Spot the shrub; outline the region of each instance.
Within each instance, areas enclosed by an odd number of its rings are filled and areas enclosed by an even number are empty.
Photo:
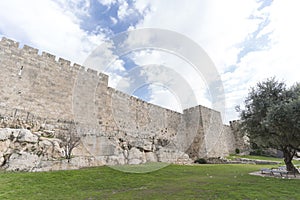
[[[203,158],[199,158],[195,160],[194,163],[203,164],[207,164],[207,161]]]
[[[255,149],[249,153],[251,154],[249,155],[260,156],[264,155],[263,151],[260,149]]]
[[[237,154],[241,153],[240,152],[240,151],[237,147],[235,150],[236,155]]]

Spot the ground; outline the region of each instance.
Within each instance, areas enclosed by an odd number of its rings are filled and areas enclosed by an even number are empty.
[[[101,199],[299,199],[299,193],[296,189],[300,184],[299,180],[268,177],[264,177],[249,175],[249,173],[258,171],[262,168],[273,167],[275,166],[257,165],[226,164],[222,165],[169,165],[157,171],[146,173],[126,173],[107,167],[100,167],[77,170],[33,173],[16,173],[0,172],[0,199]]]

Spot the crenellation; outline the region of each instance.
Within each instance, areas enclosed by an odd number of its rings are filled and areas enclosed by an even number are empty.
[[[107,87],[107,92],[110,94],[114,93],[115,89],[111,87]]]
[[[107,75],[103,73],[99,72],[98,75],[101,79],[106,80],[107,79],[108,81],[108,75]]]
[[[22,50],[22,51],[31,55],[38,55],[39,50],[30,46],[26,45],[25,44],[21,50]]]
[[[128,98],[131,96],[121,91],[117,90],[113,88],[113,90],[112,90],[114,94],[115,94],[122,97]],[[136,98],[135,98],[136,100],[138,99]]]
[[[76,63],[74,63],[72,67],[72,69],[76,70],[77,71],[81,71],[79,70],[83,67],[82,66]]]
[[[19,48],[19,42],[17,42],[13,40],[9,39],[5,37],[2,37],[1,42],[0,40],[0,44],[3,46],[6,46],[12,48]]]
[[[55,62],[57,61],[55,60],[56,58],[56,56],[51,54],[47,52],[42,52],[41,58],[42,57],[44,59]]]
[[[59,64],[65,68],[68,69],[71,67],[71,61],[61,58],[59,58],[58,61]]]
[[[74,63],[72,67],[72,69],[74,69],[76,71],[82,71],[80,70],[84,71],[84,67],[76,63]]]
[[[99,79],[103,84],[108,85],[108,79],[109,79],[108,75],[104,74],[100,72],[98,75],[99,77]]]
[[[89,73],[94,75],[98,75],[98,72],[96,70],[89,68],[87,68],[87,73]]]

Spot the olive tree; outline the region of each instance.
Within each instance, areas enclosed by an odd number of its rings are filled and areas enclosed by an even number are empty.
[[[273,148],[282,151],[284,156],[284,161],[288,171],[296,171],[294,166],[292,160],[296,153],[296,152],[300,150],[300,84],[297,84],[289,89],[284,82],[279,82],[274,78],[270,78],[265,81],[257,83],[257,85],[251,89],[245,100],[245,109],[240,111],[241,123],[241,130],[248,135],[250,142],[255,144],[260,147],[265,148]]]

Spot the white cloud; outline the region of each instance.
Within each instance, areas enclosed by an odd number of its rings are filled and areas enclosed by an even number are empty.
[[[111,65],[111,70],[116,71],[124,72],[125,70],[124,64],[125,64],[123,60],[117,59],[119,60],[117,60],[112,64]]]
[[[148,87],[151,92],[151,94],[149,102],[156,105],[159,105],[165,108],[173,110],[178,112],[182,112],[183,110],[182,105],[179,98],[178,94],[165,86],[165,85],[156,84],[152,84]]]
[[[128,4],[125,0],[121,0],[120,2],[119,0],[120,5],[118,11],[118,18],[122,20],[127,16],[131,14],[132,12],[132,10],[128,8]]]
[[[204,48],[215,64],[221,74],[226,93],[227,119],[230,120],[237,118],[237,114],[233,108],[237,105],[241,105],[248,92],[249,87],[268,77],[273,76],[286,80],[289,84],[299,81],[299,69],[300,62],[297,55],[299,44],[299,30],[297,26],[300,15],[298,11],[300,7],[298,0],[280,1],[274,1],[272,5],[259,11],[257,9],[261,4],[254,1],[241,1],[237,0],[217,1],[190,1],[186,4],[181,1],[172,1],[172,5],[171,3],[164,1],[155,0],[150,3],[151,8],[149,14],[148,12],[143,20],[136,27],[150,27],[167,29],[179,32],[191,38]],[[269,15],[270,24],[260,31],[259,36],[271,32],[270,37],[270,48],[262,51],[256,51],[246,54],[239,64],[237,61],[237,56],[242,49],[237,44],[243,45],[243,41],[252,33],[257,30],[259,23]],[[249,16],[256,16],[257,18],[250,19]],[[165,59],[165,57],[157,57],[156,59]]]
[[[251,1],[243,2],[235,0],[231,1],[192,1],[188,3],[182,3],[182,1],[175,1],[171,4],[164,1],[152,1],[150,5],[151,7],[151,12],[147,13],[144,20],[140,22],[137,27],[150,27],[167,29],[181,33],[189,37],[203,47],[214,62],[220,73],[224,71],[231,64],[235,63],[237,53],[240,51],[235,46],[244,39],[250,31],[255,30],[256,24],[248,19],[248,17],[253,10],[254,3]],[[207,88],[200,83],[206,80],[201,79],[199,83],[199,77],[195,77],[197,74],[185,67],[177,60],[173,58],[173,59],[178,65],[172,63],[173,69],[181,69],[180,73],[189,83],[194,90],[199,104],[206,106],[211,107],[211,102],[207,95]],[[159,62],[158,59],[164,61],[168,58],[165,55],[160,58],[152,59],[152,62]]]
[[[194,106],[200,104],[205,106],[212,107],[208,96],[205,94],[208,93],[208,88],[201,74],[191,65],[181,58],[173,54],[164,51],[154,50],[145,50],[143,51],[136,51],[129,55],[134,62],[138,65],[146,68],[149,67],[149,69],[145,71],[145,76],[147,76],[149,82],[155,81],[165,85],[168,88],[172,88],[177,87],[174,90],[180,98],[181,102],[181,106],[183,109]],[[160,73],[153,73],[151,69],[151,65],[156,65],[166,69],[161,69]],[[165,102],[166,100],[165,96],[160,96],[156,98],[155,102],[159,102],[159,98],[161,98],[162,102]],[[190,95],[195,96],[195,100],[191,100]],[[189,91],[193,93],[185,93]],[[167,107],[171,109],[171,106]],[[167,90],[166,88],[166,92],[169,93]],[[163,90],[162,88],[159,90]]]
[[[269,13],[270,23],[266,28],[265,33],[271,31],[273,32],[270,36],[271,40],[271,48],[267,50],[251,52],[244,57],[238,65],[238,69],[232,73],[225,74],[222,76],[225,84],[229,90],[234,88],[234,93],[230,92],[228,94],[227,100],[230,104],[231,109],[234,107],[233,102],[237,105],[242,103],[242,101],[247,94],[248,88],[253,86],[258,82],[264,80],[269,77],[276,76],[280,81],[283,80],[289,85],[299,81],[300,67],[300,61],[298,58],[298,48],[300,44],[300,39],[299,37],[300,31],[297,27],[297,21],[300,17],[298,10],[300,7],[300,2],[291,0],[287,2],[279,1],[273,1],[273,5],[269,7],[264,11]],[[231,113],[230,116],[233,118],[235,114]]]
[[[64,9],[65,12],[63,13],[66,14],[75,15],[80,17],[85,16],[90,16],[89,12],[90,6],[90,0],[52,0],[55,2],[60,6],[60,8]],[[81,20],[79,19],[77,18],[77,20]]]
[[[118,1],[116,0],[99,0],[97,1],[103,5],[110,6],[110,5],[115,3]]]
[[[95,46],[95,45],[100,43],[104,36],[98,35],[90,35],[83,31],[80,27],[78,18],[72,14],[70,10],[68,11],[58,6],[58,4],[52,1],[48,0],[41,1],[37,0],[20,1],[16,0],[12,0],[8,1],[0,1],[0,29],[3,35],[21,42],[51,53],[55,54],[60,57],[66,58],[75,62],[82,63],[86,57]]]
[[[112,17],[110,17],[111,20],[114,25],[117,24],[118,20],[116,18]]]
[[[134,1],[134,7],[141,13],[149,12],[148,11],[147,7],[148,7],[150,3],[148,0],[137,0],[139,1]]]
[[[121,74],[121,75],[114,72],[108,71],[109,72],[105,72],[108,76],[109,74],[109,81],[108,83],[109,87],[115,88],[120,91],[130,94],[132,94],[132,90],[131,92],[129,89],[132,84],[132,80],[124,74]]]
[[[232,60],[236,52],[230,49],[236,44],[244,39],[250,31],[255,29],[255,23],[247,19],[251,13],[255,4],[253,1],[241,1],[237,0],[221,1],[198,1],[194,0],[184,3],[181,1],[173,1],[171,5],[169,2],[155,0],[151,2],[152,12],[148,13],[145,18],[137,27],[151,27],[167,29],[179,32],[189,37],[195,41],[205,49],[216,64],[218,68],[222,69],[228,57],[229,53],[224,54],[224,52],[233,51],[233,55],[229,55],[229,59]]]

